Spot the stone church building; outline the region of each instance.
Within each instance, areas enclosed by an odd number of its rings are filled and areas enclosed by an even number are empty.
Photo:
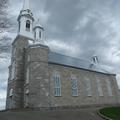
[[[18,22],[18,34],[12,44],[12,51],[11,64],[9,67],[9,73],[7,93],[6,109],[12,109],[27,108],[25,107],[32,108],[41,108],[64,107],[68,107],[89,106],[98,105],[117,104],[119,103],[118,90],[116,79],[116,75],[106,71],[97,63],[98,61],[96,56],[93,57],[93,61],[79,59],[52,52],[49,47],[45,45],[43,37],[44,28],[40,24],[39,20],[35,21],[31,10],[29,6],[29,0],[24,0],[23,10],[21,10],[17,20]]]

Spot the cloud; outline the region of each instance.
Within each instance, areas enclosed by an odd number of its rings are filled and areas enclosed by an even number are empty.
[[[69,44],[69,47],[68,44],[60,40],[52,39],[48,39],[46,43],[46,45],[50,46],[50,49],[55,52],[56,50],[58,53],[62,53],[64,50],[64,55],[68,55],[68,52],[70,56],[77,57],[80,53],[80,48],[76,46],[76,48],[72,45],[74,44]]]
[[[5,108],[6,100],[7,85],[8,75],[8,67],[10,63],[10,58],[6,56],[8,55],[6,54],[1,54],[5,57],[4,58],[0,58],[0,109],[4,109]]]
[[[0,110],[4,110],[5,109],[6,99],[4,98],[0,98]]]

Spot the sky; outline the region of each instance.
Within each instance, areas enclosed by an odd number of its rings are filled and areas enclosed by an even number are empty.
[[[99,64],[102,64],[104,68],[113,73],[117,74],[118,85],[120,86],[120,30],[120,13],[119,15],[120,7],[120,0],[34,0],[30,0],[30,3],[31,9],[36,19],[40,18],[41,25],[43,25],[45,30],[44,35],[44,40],[46,43],[51,49],[53,51],[82,59],[87,59],[91,60],[91,59],[93,55],[97,55],[99,59]],[[4,108],[5,104],[6,90],[8,75],[8,67],[10,64],[10,59],[11,51],[4,53],[1,54],[6,57],[1,59],[0,60],[0,84],[0,98],[0,108]],[[6,34],[9,36],[13,39],[9,42],[11,42],[11,44],[17,34],[17,18],[21,9],[22,9],[23,5],[23,0],[17,1],[19,0],[10,0],[9,6],[8,8],[9,16],[13,22],[14,23],[13,28],[14,26],[14,30]]]

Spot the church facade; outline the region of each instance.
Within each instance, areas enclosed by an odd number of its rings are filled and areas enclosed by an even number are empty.
[[[44,28],[40,25],[39,20],[36,22],[34,22],[34,18],[29,6],[29,0],[25,0],[23,8],[20,12],[18,19],[18,23],[19,27],[18,34],[12,44],[12,51],[11,64],[9,67],[9,75],[7,92],[6,109],[12,109],[27,108],[25,107],[32,108],[40,108],[63,107],[73,107],[86,106],[114,104],[119,104],[119,92],[116,80],[116,75],[108,72],[101,67],[97,62],[97,58],[95,55],[93,58],[93,62],[88,61],[75,58],[68,56],[62,55],[51,51],[49,47],[44,44],[43,36]]]

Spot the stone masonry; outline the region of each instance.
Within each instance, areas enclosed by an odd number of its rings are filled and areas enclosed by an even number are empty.
[[[88,69],[82,69],[74,67],[52,63],[48,61],[48,58],[50,50],[47,46],[39,44],[35,44],[29,45],[29,41],[28,38],[22,36],[18,36],[12,45],[13,45],[13,52],[15,48],[15,52],[12,56],[11,64],[10,69],[10,74],[8,84],[7,104],[6,108],[8,109],[21,108],[27,107],[32,108],[39,108],[60,107],[69,106],[73,107],[78,106],[92,105],[117,104],[119,103],[118,93],[118,89],[115,76],[114,74],[101,73],[96,71],[86,70]],[[55,89],[53,77],[54,73],[54,72],[58,72],[60,74],[61,84],[61,96],[57,96],[57,98],[54,94],[54,87]],[[78,81],[78,96],[72,96],[71,91],[71,81],[70,79],[71,75],[75,75],[77,77]],[[89,78],[91,81],[91,91],[92,95],[90,96],[86,96],[85,78]],[[96,81],[98,79],[100,80],[103,93],[103,96],[98,96],[97,91]],[[110,81],[112,86],[112,96],[108,96],[108,91],[106,81]],[[14,79],[11,79],[11,71],[12,63],[15,62],[15,74]],[[13,91],[13,95],[9,97],[9,92],[12,87]],[[29,73],[27,72],[29,69]]]

